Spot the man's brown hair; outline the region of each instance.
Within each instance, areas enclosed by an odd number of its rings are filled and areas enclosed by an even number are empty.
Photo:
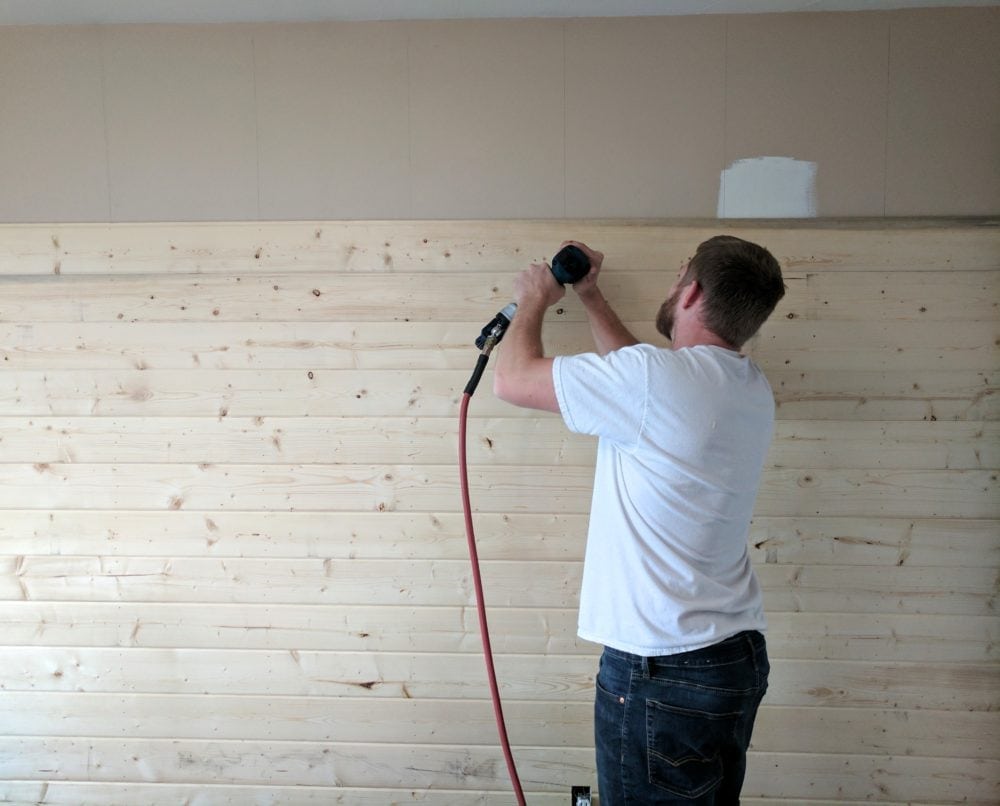
[[[734,236],[720,235],[701,242],[680,283],[681,287],[694,280],[701,286],[704,296],[702,311],[704,325],[714,333],[738,349],[758,331],[785,293],[780,265],[768,249]]]

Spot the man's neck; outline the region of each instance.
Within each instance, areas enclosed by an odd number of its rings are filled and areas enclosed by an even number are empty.
[[[726,341],[710,330],[701,326],[677,326],[675,330],[674,337],[671,343],[671,349],[679,349],[698,346],[713,346],[735,352],[739,352],[738,348]]]

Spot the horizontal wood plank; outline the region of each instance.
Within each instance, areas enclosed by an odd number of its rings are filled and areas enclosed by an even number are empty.
[[[76,779],[115,782],[158,780],[185,783],[221,783],[390,788],[496,790],[509,782],[500,748],[435,745],[288,742],[278,741],[160,740],[137,739],[0,737],[0,766],[12,779]],[[528,791],[568,791],[572,781],[587,780],[592,774],[593,754],[590,748],[526,748],[518,749],[518,767]]]
[[[466,369],[470,371],[477,355],[473,342],[491,311],[482,312],[483,321],[339,322],[205,322],[178,329],[173,323],[145,322],[0,323],[0,367],[19,370],[222,369]],[[778,317],[768,322],[744,348],[766,371],[785,369],[876,371],[942,369],[991,371],[997,367],[999,330],[996,321],[953,321],[945,327],[928,327],[924,322],[903,320],[849,321],[808,321]],[[544,345],[548,354],[568,354],[594,350],[589,325],[557,315],[543,326]],[[649,318],[625,323],[638,339],[654,344],[667,345]]]
[[[375,607],[368,605],[269,605],[164,603],[0,601],[0,622],[10,645],[62,647],[200,649],[238,649],[344,651],[481,653],[481,644],[475,611],[465,607]],[[1000,642],[1000,625],[993,616],[978,616],[777,612],[768,614],[768,643],[773,657],[803,660],[976,664],[996,659]],[[491,642],[497,653],[594,655],[599,648],[576,637],[576,608],[513,608],[495,608],[490,612]]]
[[[264,510],[348,512],[365,511],[439,512],[460,510],[457,468],[445,465],[267,465],[187,464],[131,465],[75,463],[0,464],[0,509],[192,510]],[[1000,518],[997,470],[827,470],[782,468],[764,470],[755,510],[759,516],[863,516],[881,518]],[[473,507],[483,512],[588,513],[593,479],[590,467],[567,467],[555,475],[545,470],[506,465],[470,467],[468,473]]]
[[[244,806],[255,798],[288,806],[308,806],[336,804],[350,804],[354,806],[401,806],[405,804],[420,804],[424,806],[508,806],[512,796],[509,790],[497,791],[462,792],[454,790],[391,790],[372,788],[365,789],[342,787],[258,785],[251,786],[208,784],[102,783],[51,780],[47,781],[4,781],[0,791],[13,806],[36,806],[40,802],[57,806],[134,806],[137,802],[149,806],[174,806],[178,803],[195,802],[202,806]],[[566,806],[566,793],[530,792],[532,806]],[[864,806],[868,801],[810,799],[797,801],[808,806]],[[784,799],[754,797],[740,801],[757,806],[782,806]],[[906,806],[902,801],[878,800],[882,806]]]
[[[920,321],[876,319],[869,321],[837,321],[790,319],[786,316],[767,321],[757,335],[743,349],[769,374],[775,370],[794,369],[816,371],[890,371],[940,369],[994,371],[1000,361],[998,345],[999,328],[996,316],[993,322],[952,321],[943,326],[931,325]],[[582,335],[571,341],[562,333],[572,330],[572,325],[566,323],[549,329],[566,341],[566,351],[575,353],[574,346],[587,344]],[[644,330],[645,324],[636,327],[636,336],[655,345],[658,341],[655,330]],[[561,344],[550,346],[554,339],[546,332],[546,347],[552,352]]]
[[[298,649],[254,650],[111,648],[50,648],[6,647],[0,660],[6,679],[5,691],[113,694],[228,695],[282,697],[350,697],[413,700],[488,700],[489,691],[481,657],[472,652],[454,655],[445,653],[349,653]],[[531,656],[498,654],[495,661],[503,699],[561,703],[592,702],[597,660],[595,654],[576,656]]]
[[[872,223],[858,220],[701,222],[556,220],[472,221],[368,221],[63,224],[0,224],[0,264],[7,273],[43,274],[190,273],[233,273],[270,272],[294,267],[298,271],[336,271],[431,272],[459,268],[488,273],[509,268],[512,261],[524,263],[549,258],[566,238],[586,241],[606,253],[609,265],[628,258],[628,265],[653,271],[675,266],[690,256],[699,242],[723,231],[765,244],[787,268],[821,268],[828,271],[911,270],[939,271],[942,267],[971,270],[997,268],[1000,257],[1000,237],[995,219],[880,219]]]
[[[934,713],[945,711],[995,711],[1000,700],[1000,689],[997,685],[1000,669],[996,663],[903,662],[887,663],[864,661],[801,660],[773,657],[765,702],[769,706],[819,706],[824,713],[845,706],[855,710],[888,709],[889,713],[910,713],[926,709]],[[771,635],[769,652],[781,652],[782,644]],[[838,733],[839,738],[856,736],[857,731],[846,729]],[[800,747],[813,745],[804,741]]]
[[[267,724],[267,738],[280,741],[496,745],[496,725],[490,700],[366,698],[362,697],[293,697],[214,695],[99,694],[48,692],[0,692],[0,719],[9,735],[40,737],[71,737],[75,736],[235,740],[253,740],[260,735],[260,723]],[[754,749],[767,752],[792,752],[804,746],[825,753],[861,752],[872,755],[892,755],[894,744],[902,744],[904,755],[992,759],[1000,736],[1000,713],[843,707],[837,708],[778,706],[765,701],[755,724]],[[512,744],[559,748],[578,747],[581,737],[593,735],[592,702],[527,702],[508,698],[503,704]]]
[[[19,738],[0,738],[0,763],[17,780],[74,778],[108,782],[156,779],[182,783],[217,783],[361,787],[454,788],[496,790],[507,774],[495,748],[435,746],[321,744],[277,741],[235,742],[198,740],[131,740],[96,738]],[[744,792],[748,797],[825,798],[886,798],[929,803],[947,801],[988,802],[992,797],[1000,767],[997,761],[972,759],[958,763],[952,758],[752,752]],[[566,792],[573,781],[590,780],[594,772],[591,749],[560,748],[557,752],[543,748],[517,748],[518,769],[529,790]]]
[[[68,370],[51,373],[30,370],[0,374],[0,416],[183,417],[296,417],[313,416],[364,417],[457,417],[460,398],[471,372],[448,370],[406,371],[344,370],[223,370],[205,373],[176,370],[94,371]],[[998,420],[1000,415],[995,375],[972,371],[842,372],[810,373],[778,369],[769,373],[779,420]],[[539,418],[532,411],[515,407],[483,393],[472,402],[471,411],[474,416]],[[493,371],[486,371],[482,389],[490,389]]]
[[[10,659],[4,668],[20,670],[4,691],[50,695],[56,692],[75,694],[191,696],[352,698],[400,701],[488,700],[490,695],[480,656],[474,653],[371,653],[311,651],[305,649],[255,650],[172,650],[133,646],[128,648],[52,648],[9,647]],[[769,646],[772,668],[766,702],[767,707],[877,709],[893,712],[931,711],[996,712],[998,665],[986,663],[827,661],[782,658],[780,641]],[[592,649],[588,654],[557,655],[543,663],[523,654],[498,654],[498,677],[505,702],[542,704],[592,704],[598,657]],[[175,688],[160,667],[184,672],[184,686]],[[217,675],[222,667],[232,674]]]
[[[405,463],[444,464],[458,461],[458,424],[454,418],[436,417],[112,417],[0,417],[0,463],[53,463],[64,462],[109,463],[327,463],[346,456],[354,463]],[[767,460],[771,467],[950,469],[988,469],[1000,467],[1000,423],[952,422],[836,422],[778,421]],[[470,463],[593,466],[596,453],[596,439],[571,433],[558,418],[473,417],[468,426],[467,450]]]
[[[455,606],[475,603],[470,564],[460,560],[363,560],[248,558],[90,557],[24,555],[0,558],[0,600],[173,602],[348,605],[357,601],[373,605]],[[997,583],[995,571],[988,568],[934,569],[898,566],[887,573],[882,567],[765,565],[757,569],[767,609],[772,612],[879,612],[986,615],[993,612]],[[489,561],[481,565],[488,606],[564,608],[577,606],[582,573],[581,562]]]
[[[283,741],[483,745],[493,747],[497,741],[495,719],[490,699],[414,699],[383,697],[303,697],[218,694],[204,695],[104,694],[0,691],[0,717],[8,735],[68,737],[74,736],[240,740],[259,739],[261,725],[266,723],[268,738]],[[582,702],[527,702],[508,699],[504,703],[512,743],[545,747],[578,747],[582,736],[592,735],[592,705]]]
[[[40,803],[56,806],[175,806],[180,803],[201,806],[243,806],[257,802],[287,806],[329,806],[334,803],[352,806],[402,806],[407,803],[423,806],[509,806],[511,795],[509,788],[490,791],[426,790],[293,785],[281,786],[260,784],[251,786],[223,784],[128,783],[47,780],[43,781],[19,781],[5,780],[0,783],[0,795],[9,806],[36,806]],[[530,792],[532,806],[565,806],[567,795],[563,792]]]
[[[326,463],[348,456],[352,462],[446,464],[458,461],[458,421],[450,417],[355,417],[250,418],[229,416],[222,418],[186,417],[20,417],[0,418],[0,461],[5,462],[213,462],[261,464],[269,462]],[[470,462],[593,466],[597,440],[571,433],[555,417],[537,421],[526,417],[470,419],[467,449]],[[954,467],[973,461],[976,449],[988,460],[992,455],[988,439],[975,436],[984,426],[970,423],[941,423],[954,428]],[[919,440],[922,446],[931,440]]]
[[[1000,763],[993,760],[966,760],[898,756],[882,757],[855,754],[769,753],[749,753],[747,775],[741,797],[769,797],[807,803],[812,799],[906,800],[911,803],[973,803],[985,806],[993,800],[1000,775]]]
[[[755,517],[751,526],[750,537],[753,561],[776,564],[797,563],[822,566],[828,564],[880,566],[885,569],[904,565],[934,567],[978,567],[996,565],[995,558],[1000,562],[1000,524],[992,520],[960,519],[873,519],[842,517],[822,518]]]
[[[249,786],[206,784],[199,785],[131,783],[124,784],[57,781],[4,781],[2,792],[12,806],[36,806],[40,801],[57,806],[134,806],[137,802],[150,806],[171,806],[180,802],[196,802],[201,806],[243,806],[254,798],[290,806],[313,806],[317,804],[351,804],[355,806],[378,806],[412,804],[431,806],[506,806],[512,797],[509,791],[468,792],[431,790],[427,791],[370,789],[335,787],[276,786],[266,785]],[[531,792],[532,806],[564,806],[567,794]],[[809,799],[796,801],[807,806],[863,806],[871,801]],[[784,799],[753,797],[740,800],[753,806],[782,806]],[[907,806],[903,802],[880,799],[881,806]]]
[[[163,513],[144,511],[113,512],[78,510],[6,510],[0,520],[0,555],[49,554],[95,554],[111,556],[160,556],[167,545],[178,556],[259,557],[363,559],[467,559],[468,548],[462,515],[455,512],[415,513],[393,512],[359,512],[340,519],[325,512],[190,512],[179,510]],[[481,513],[474,518],[478,555],[485,560],[582,560],[588,520],[586,515],[510,514]],[[973,528],[970,541],[981,542]]]
[[[449,321],[485,322],[509,301],[516,268],[488,280],[465,271],[433,274],[309,274],[166,276],[126,275],[76,276],[0,276],[0,323],[143,322],[201,323],[206,322],[425,322],[438,320],[445,305]],[[944,328],[949,320],[995,322],[1000,294],[1000,269],[989,271],[828,273],[786,273],[787,292],[774,316],[809,321],[911,321]],[[664,296],[666,278],[633,271],[610,273],[602,274],[602,288],[623,321],[652,320]],[[568,297],[550,315],[551,321],[585,321],[586,314],[579,301]]]
[[[463,518],[458,512],[355,512],[343,517],[332,517],[326,512],[249,512],[41,510],[5,510],[0,521],[0,555],[47,555],[161,556],[168,545],[173,556],[368,559],[464,559],[469,556]],[[787,517],[759,515],[752,520],[748,537],[754,564],[860,565],[886,567],[991,567],[1000,562],[1000,524],[995,520],[931,518]],[[479,557],[485,560],[583,560],[588,523],[586,514],[477,513],[474,522]]]

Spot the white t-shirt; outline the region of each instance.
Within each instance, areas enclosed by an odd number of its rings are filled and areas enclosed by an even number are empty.
[[[747,543],[751,515],[773,429],[774,403],[771,387],[755,362],[732,351],[708,345],[672,350],[642,344],[599,355],[593,353],[555,358],[552,376],[561,413],[570,431],[599,436],[597,462],[579,612],[579,637],[642,656],[673,654],[712,645],[742,631],[766,629],[760,588],[750,562]]]

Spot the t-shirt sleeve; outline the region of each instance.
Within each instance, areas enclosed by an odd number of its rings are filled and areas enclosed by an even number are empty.
[[[556,357],[553,363],[553,382],[561,414],[568,428],[574,432],[608,438],[624,448],[634,447],[642,430],[647,400],[648,357],[641,345],[610,352],[603,356],[593,353]]]

